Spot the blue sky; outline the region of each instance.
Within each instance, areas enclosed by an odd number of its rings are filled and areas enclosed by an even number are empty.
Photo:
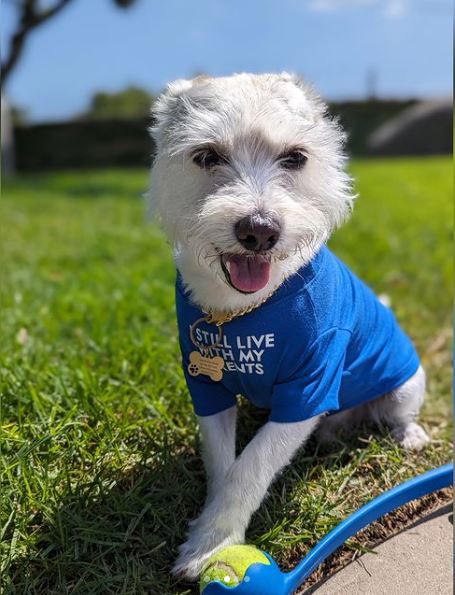
[[[170,80],[203,72],[216,76],[242,71],[258,72],[287,70],[304,74],[327,99],[362,98],[366,93],[366,78],[368,71],[375,70],[377,94],[384,97],[431,97],[451,94],[452,85],[452,0],[139,0],[128,11],[115,8],[110,0],[74,0],[64,11],[32,34],[21,61],[8,82],[6,90],[12,102],[26,109],[31,119],[42,121],[70,117],[84,110],[92,94],[99,90],[119,90],[132,83],[157,92]],[[2,7],[2,53],[13,25],[14,1],[4,0]]]

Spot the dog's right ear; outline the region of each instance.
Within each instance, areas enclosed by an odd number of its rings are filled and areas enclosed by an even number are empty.
[[[159,150],[162,147],[165,131],[170,130],[177,120],[181,109],[185,104],[185,97],[192,89],[209,81],[211,77],[203,74],[192,79],[178,79],[168,84],[165,90],[157,99],[154,103],[151,110],[152,118],[152,126],[148,129]]]
[[[152,106],[151,112],[152,118],[152,125],[149,129],[149,131],[159,150],[163,140],[163,133],[169,126],[172,120],[178,105],[178,98],[185,94],[192,86],[192,80],[178,79],[168,84],[163,93],[161,93]]]

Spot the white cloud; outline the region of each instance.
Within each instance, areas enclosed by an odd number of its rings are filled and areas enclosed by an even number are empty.
[[[409,0],[308,0],[307,5],[308,10],[319,12],[336,12],[346,8],[367,7],[375,6],[380,8],[384,16],[388,18],[395,19],[403,17],[408,11],[410,7]]]
[[[401,18],[406,15],[409,9],[409,0],[389,0],[385,2],[384,13],[386,17],[393,19]]]
[[[343,9],[343,8],[368,6],[373,5],[378,1],[376,0],[310,0],[308,7],[309,10],[320,12],[334,12]]]

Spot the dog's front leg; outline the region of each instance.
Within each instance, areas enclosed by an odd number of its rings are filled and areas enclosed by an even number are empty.
[[[208,416],[198,417],[202,447],[204,463],[207,475],[208,492],[207,497],[207,502],[213,498],[225,478],[235,459],[235,448],[237,407],[235,406],[217,414]]]
[[[300,422],[286,423],[268,422],[251,441],[229,469],[223,481],[215,485],[216,490],[199,517],[192,523],[187,540],[180,548],[180,553],[172,572],[194,579],[199,575],[204,564],[215,552],[226,546],[244,541],[244,535],[252,514],[260,505],[270,484],[278,472],[288,464],[300,446],[302,446],[317,424],[319,417]]]

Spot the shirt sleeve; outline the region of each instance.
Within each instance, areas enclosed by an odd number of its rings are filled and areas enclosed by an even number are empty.
[[[300,360],[291,372],[290,376],[276,383],[272,395],[272,403],[270,420],[277,422],[287,422],[302,421],[326,412],[339,410],[339,393],[346,355],[347,348],[351,334],[349,331],[335,328],[326,331],[318,337],[302,355]],[[283,362],[284,367],[288,364],[286,357]]]

